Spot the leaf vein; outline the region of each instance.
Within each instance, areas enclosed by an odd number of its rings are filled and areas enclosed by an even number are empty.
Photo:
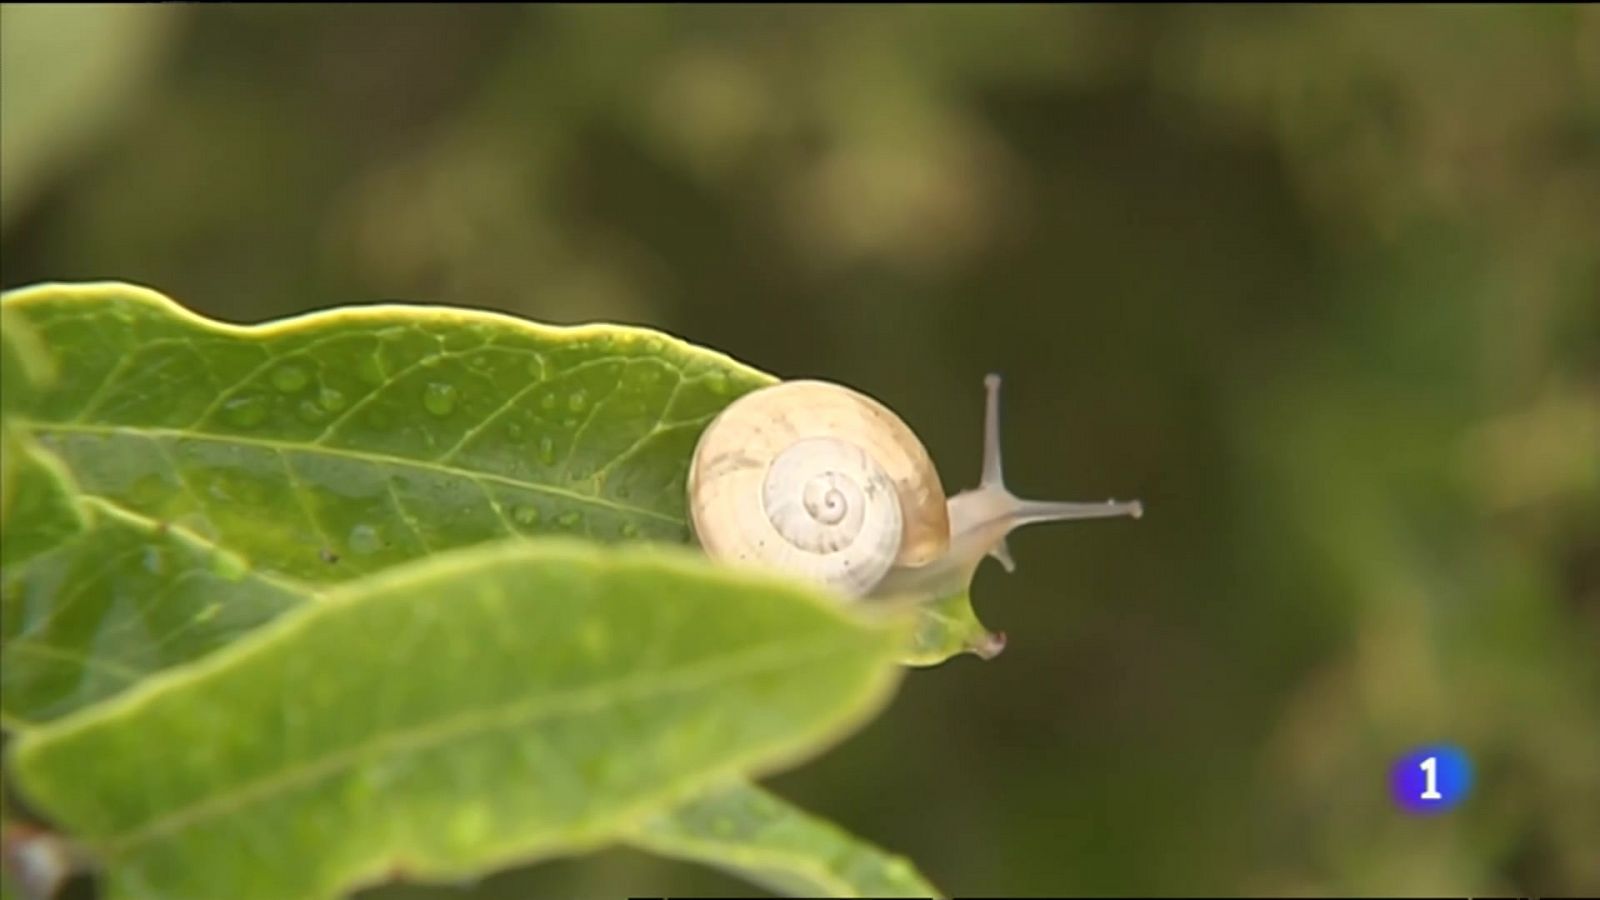
[[[310,455],[318,454],[376,464],[418,469],[555,496],[575,502],[589,504],[678,525],[685,524],[682,517],[546,484],[524,481],[497,473],[473,471],[423,460],[413,460],[375,452],[317,444],[307,445],[253,436],[196,434],[161,428],[146,428],[137,431],[162,447],[162,440],[187,440],[242,444]],[[118,426],[42,423],[36,426],[43,430],[104,434],[127,434],[131,429]],[[181,469],[179,476],[188,493],[199,503],[200,498],[182,477]]]
[[[17,640],[6,644],[6,654],[20,653],[46,657],[76,664],[87,670],[98,670],[130,683],[141,679],[147,673],[106,660],[92,657],[61,647],[39,641]]]
[[[385,478],[385,485],[388,495],[400,518],[415,537],[418,543],[426,554],[431,554],[435,552],[426,539],[417,520],[406,507],[394,487],[393,477]]]
[[[311,528],[321,541],[321,548],[330,552],[336,545],[332,537],[317,517],[305,490],[304,479],[295,472],[288,453],[282,448],[274,448],[283,465],[297,503]]]
[[[604,405],[612,399],[622,383],[621,370],[615,382],[603,397],[597,399],[590,409],[584,420],[574,432],[560,471],[560,477],[566,479],[570,465],[578,450],[584,433],[592,423]],[[624,360],[622,369],[626,368],[627,364]]]

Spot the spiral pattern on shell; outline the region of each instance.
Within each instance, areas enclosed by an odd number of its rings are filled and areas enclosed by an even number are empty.
[[[941,553],[949,538],[944,496],[930,459],[908,427],[879,403],[838,385],[801,381],[780,384],[742,397],[724,411],[702,435],[691,464],[688,487],[689,510],[695,537],[712,558],[775,569],[827,586],[851,597],[869,594],[894,565],[919,565]]]
[[[813,438],[800,441],[785,449],[768,467],[761,490],[763,510],[774,531],[798,554],[809,554],[816,558],[790,562],[780,558],[790,553],[780,545],[767,558],[782,568],[807,565],[815,576],[852,594],[865,593],[884,576],[898,552],[903,522],[891,479],[861,447],[839,438]]]

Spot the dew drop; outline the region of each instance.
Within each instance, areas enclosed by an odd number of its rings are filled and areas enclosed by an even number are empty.
[[[541,398],[540,403],[541,407],[546,410],[553,410],[556,403],[555,395],[550,393],[545,393]]]
[[[356,365],[356,373],[362,381],[374,387],[380,386],[384,383],[385,378],[382,366],[377,356],[362,357]]]
[[[633,538],[638,536],[639,532],[638,526],[634,522],[628,521],[622,524],[620,528],[620,533],[623,538]]]
[[[346,399],[343,393],[336,389],[325,386],[319,393],[319,403],[330,412],[338,412],[346,406]]]
[[[292,364],[286,364],[275,370],[272,375],[272,382],[275,388],[284,393],[294,393],[304,389],[309,382],[309,378],[305,370],[299,366]]]
[[[445,416],[450,414],[454,408],[456,390],[454,386],[447,383],[436,383],[428,384],[424,392],[423,402],[427,411],[436,416]]]
[[[298,407],[299,416],[305,422],[314,424],[325,420],[327,416],[327,411],[313,400],[302,400]]]
[[[267,416],[267,404],[263,399],[257,396],[234,397],[223,404],[223,414],[228,423],[239,428],[252,428],[262,423]]]
[[[575,527],[582,522],[582,517],[580,513],[576,511],[568,511],[561,514],[557,519],[558,524],[565,528],[570,529]]]
[[[348,544],[352,552],[361,555],[370,555],[379,551],[382,546],[381,538],[376,528],[365,524],[360,524],[351,529],[348,539]]]
[[[513,517],[516,523],[522,526],[529,527],[537,525],[540,519],[540,513],[535,506],[525,504],[516,506],[513,511]]]
[[[536,379],[541,379],[543,375],[543,366],[542,361],[539,357],[535,356],[529,360],[527,367],[527,373],[529,377]]]
[[[588,397],[586,392],[579,388],[569,395],[568,400],[568,408],[573,412],[581,412],[588,406]]]
[[[167,565],[164,551],[160,547],[152,546],[147,546],[143,554],[142,565],[145,570],[154,575],[163,575],[166,571]]]
[[[514,442],[520,442],[524,435],[524,428],[518,423],[512,422],[507,425],[507,435],[510,440]]]
[[[729,383],[726,374],[720,371],[713,371],[708,373],[705,379],[707,387],[712,393],[719,395],[725,395],[729,389]]]
[[[552,465],[555,461],[555,449],[553,440],[550,436],[546,435],[540,438],[538,451],[538,455],[540,462],[546,465]]]

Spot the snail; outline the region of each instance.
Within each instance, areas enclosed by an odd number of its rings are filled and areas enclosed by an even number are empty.
[[[686,482],[690,526],[703,551],[714,560],[775,569],[827,587],[850,598],[911,595],[937,600],[965,591],[983,559],[993,556],[1008,573],[1016,569],[1005,539],[1014,528],[1041,522],[1142,515],[1141,502],[1072,503],[1017,498],[1004,485],[999,435],[999,375],[985,377],[986,401],[982,471],[979,487],[946,498],[937,470],[921,442],[902,420],[878,401],[842,385],[816,380],[786,381],[745,394],[723,410],[702,433],[695,448]]]

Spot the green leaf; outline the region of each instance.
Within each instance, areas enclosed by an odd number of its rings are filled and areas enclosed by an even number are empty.
[[[12,567],[71,538],[87,527],[87,518],[77,499],[70,475],[59,462],[23,435],[6,427],[0,434],[6,461],[9,482],[4,498],[2,522],[9,522],[14,515],[17,524],[0,532],[0,569],[9,575]]]
[[[55,378],[54,361],[27,323],[5,306],[0,306],[0,525],[5,524],[16,483],[18,461],[28,453],[26,438],[10,423],[8,413],[33,401],[39,391],[49,386]]]
[[[546,328],[502,316],[420,307],[377,307],[340,310],[247,329],[209,322],[142,288],[106,285],[38,287],[8,295],[0,309],[26,338],[39,327],[68,372],[68,382],[45,394],[8,390],[9,417],[69,458],[91,488],[92,530],[49,555],[5,570],[3,708],[9,728],[46,721],[135,685],[140,677],[208,654],[325,587],[441,548],[519,534],[581,531],[599,539],[685,539],[681,479],[698,430],[731,399],[772,379],[718,356],[639,328]],[[478,418],[470,425],[473,468],[441,466],[423,454],[377,445],[384,433],[359,420],[315,441],[294,430],[311,418],[306,401],[395,413],[369,425],[390,424],[411,437],[410,448],[440,446],[465,388],[443,389],[455,375],[475,383]],[[978,624],[962,625],[938,605],[920,630],[914,664],[932,664],[963,650]],[[551,481],[551,466],[529,468],[555,452],[579,394],[606,398],[583,438],[571,440],[572,472],[602,476]],[[49,588],[92,572],[75,594],[72,616],[52,616]],[[7,532],[46,545],[61,541],[44,516],[24,515],[26,528]],[[173,411],[204,400],[214,414],[181,428]],[[261,421],[227,418],[245,400],[268,404]],[[352,522],[343,547],[318,525],[329,519]],[[592,506],[621,523],[595,534]],[[241,371],[241,358],[254,366],[226,385],[216,373]],[[381,546],[406,527],[420,539]],[[609,386],[592,379],[606,369],[622,372]],[[488,519],[502,530],[451,527]],[[32,352],[30,367],[51,366],[50,355]],[[600,459],[626,443],[621,461]],[[77,489],[58,471],[66,498]],[[630,500],[631,512],[605,504]],[[271,432],[287,420],[288,438]],[[401,373],[428,371],[424,382]],[[201,383],[206,396],[187,399]]]
[[[22,407],[33,401],[39,391],[50,386],[56,375],[54,360],[37,335],[26,321],[9,307],[0,306],[0,415]]]
[[[94,499],[79,500],[66,471],[52,456],[20,440],[7,449],[17,468],[17,486],[9,515],[27,527],[8,527],[0,538],[0,699],[0,719],[11,730],[61,715],[112,695],[153,672],[198,658],[231,642],[309,596],[301,589],[247,572],[242,561],[180,529],[146,520]]]
[[[22,726],[34,705],[22,700],[23,686],[36,672],[43,681],[59,681],[59,670],[54,679],[42,670],[63,665],[61,658],[47,654],[30,665],[27,649],[13,655],[10,646],[25,616],[37,621],[61,605],[62,592],[57,585],[47,589],[31,611],[26,603],[27,584],[26,563],[90,528],[90,517],[78,501],[70,476],[58,461],[4,421],[0,421],[0,448],[4,461],[4,490],[0,494],[0,558],[0,646],[6,649],[0,656],[0,726],[12,731]],[[78,661],[81,674],[88,677],[87,652],[76,651],[66,654]]]
[[[438,307],[394,306],[349,307],[248,328],[208,321],[149,290],[118,284],[31,287],[6,296],[6,308],[33,327],[62,366],[56,387],[16,413],[35,437],[65,460],[84,491],[148,518],[180,525],[244,558],[254,570],[315,583],[340,581],[443,550],[512,535],[570,534],[607,542],[633,538],[685,542],[684,479],[692,449],[704,425],[734,397],[774,379],[725,358],[650,330],[617,326],[547,327],[499,314]]]
[[[977,617],[971,605],[970,594],[964,592],[955,596],[924,604],[919,608],[918,623],[910,649],[901,659],[906,665],[924,667],[937,665],[963,653],[972,653],[986,660],[994,658],[1003,650],[1007,639],[1003,633],[989,631]]]
[[[628,842],[657,854],[701,862],[725,870],[784,895],[843,897],[941,897],[940,892],[919,874],[908,860],[881,850],[753,785],[733,783],[711,789],[675,810],[646,819],[631,831]]]
[[[109,283],[37,286],[7,294],[0,312],[42,336],[64,375],[51,391],[27,395],[9,420],[54,450],[70,466],[83,490],[132,514],[184,530],[234,556],[255,576],[313,586],[339,582],[443,550],[511,535],[576,534],[602,541],[687,541],[683,481],[698,433],[728,402],[775,379],[722,356],[650,330],[604,325],[557,329],[498,314],[422,306],[350,307],[257,326],[236,326],[205,320],[147,288]],[[987,634],[966,605],[931,604],[908,664],[929,666],[970,648],[982,652]]]
[[[200,662],[147,679],[118,697],[22,734],[13,748],[13,774],[24,797],[100,856],[111,897],[324,898],[399,870],[422,880],[460,877],[502,864],[598,846],[638,818],[737,774],[770,771],[822,749],[882,707],[900,677],[895,655],[909,635],[801,586],[715,565],[675,548],[599,548],[574,541],[510,541],[447,553],[342,588]]]

